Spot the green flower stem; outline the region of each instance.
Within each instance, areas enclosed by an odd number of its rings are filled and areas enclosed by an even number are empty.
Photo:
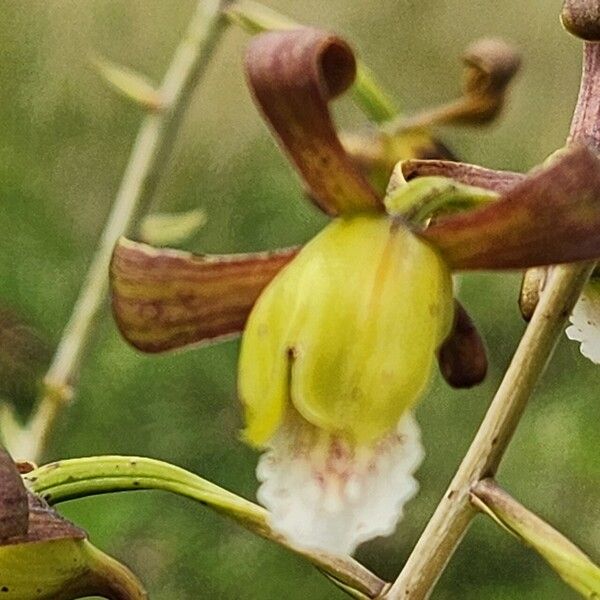
[[[391,121],[399,117],[399,112],[394,103],[389,96],[381,87],[377,81],[371,69],[362,62],[358,60],[356,78],[352,90],[354,101],[367,117],[371,121],[376,124],[383,124]]]
[[[449,487],[428,523],[399,576],[384,597],[388,600],[419,600],[428,598],[466,532],[476,512],[470,501],[471,488],[480,480],[494,476],[529,400],[551,357],[569,316],[594,268],[593,262],[584,264],[562,265],[555,267],[499,388],[474,439]],[[586,46],[581,86],[569,136],[569,142],[584,142],[598,149],[600,145],[598,134],[598,91],[600,87],[600,49],[597,44]]]
[[[227,24],[222,12],[229,2],[224,0],[201,0],[191,21],[185,36],[177,49],[158,92],[161,99],[161,110],[147,114],[141,126],[111,212],[72,313],[45,378],[41,396],[29,421],[21,432],[15,434],[14,429],[7,442],[13,455],[18,458],[26,458],[36,462],[43,452],[56,419],[62,408],[68,404],[73,394],[73,386],[86,345],[93,332],[93,327],[106,295],[109,262],[115,243],[147,209],[178,132],[182,117],[194,91],[205,71]]]
[[[352,90],[354,101],[371,122],[378,124],[382,124],[398,117],[398,111],[391,99],[379,84],[370,69],[362,61],[357,61],[357,74]],[[226,11],[227,16],[232,23],[239,26],[252,35],[266,31],[295,29],[303,26],[288,17],[252,0],[234,0]]]
[[[330,578],[343,589],[358,598],[374,598],[380,595],[385,586],[384,582],[350,557],[329,555],[295,548],[270,528],[267,518],[268,514],[265,509],[183,469],[163,462],[147,458],[115,456],[100,456],[60,461],[43,466],[25,475],[24,479],[31,491],[39,495],[52,504],[99,494],[150,489],[168,491],[194,500],[234,520],[247,529],[264,538],[271,540],[305,558]]]

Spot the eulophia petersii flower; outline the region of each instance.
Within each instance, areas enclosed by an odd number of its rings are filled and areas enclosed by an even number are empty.
[[[244,329],[239,366],[239,391],[246,415],[245,441],[265,451],[258,465],[259,499],[270,511],[271,526],[299,546],[346,553],[367,539],[392,532],[405,504],[418,488],[413,475],[424,455],[412,409],[424,392],[437,354],[444,376],[455,385],[469,386],[480,381],[485,373],[484,349],[464,308],[454,300],[451,273],[460,269],[514,269],[587,259],[600,255],[600,163],[586,147],[572,147],[557,161],[524,177],[496,180],[491,172],[457,163],[448,169],[466,169],[478,185],[465,193],[488,201],[481,209],[449,214],[435,201],[442,197],[450,212],[464,206],[459,186],[448,179],[400,181],[391,201],[385,203],[341,147],[326,103],[346,90],[354,78],[355,62],[349,46],[337,36],[312,29],[263,34],[252,41],[245,60],[249,84],[272,130],[301,175],[311,198],[334,220],[303,247],[253,255],[199,256],[122,240],[116,248],[111,269],[114,314],[122,334],[142,351],[156,352],[235,335]],[[426,162],[405,167],[406,179],[440,165]],[[437,183],[445,189],[445,196],[438,194]]]

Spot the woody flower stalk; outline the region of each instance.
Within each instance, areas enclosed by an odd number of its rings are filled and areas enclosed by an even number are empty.
[[[296,168],[313,200],[333,221],[303,247],[253,255],[197,256],[122,240],[115,250],[111,270],[114,313],[123,335],[138,348],[151,353],[226,338],[243,332],[239,366],[239,392],[245,414],[244,440],[265,452],[259,462],[260,500],[270,511],[271,526],[297,546],[351,554],[359,543],[393,531],[407,501],[417,490],[414,474],[424,456],[412,410],[424,393],[437,356],[445,376],[452,385],[471,386],[485,377],[484,347],[464,308],[453,299],[452,271],[479,269],[517,269],[600,257],[600,162],[585,146],[575,146],[554,161],[525,177],[501,175],[455,163],[457,170],[475,174],[469,186],[447,177],[432,176],[412,178],[424,165],[401,165],[388,195],[383,199],[348,156],[338,139],[327,103],[344,92],[353,82],[356,65],[351,49],[340,37],[314,29],[304,28],[260,35],[251,42],[245,59],[251,92],[274,134]]]

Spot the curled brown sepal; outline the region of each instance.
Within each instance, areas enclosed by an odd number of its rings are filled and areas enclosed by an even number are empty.
[[[438,361],[441,374],[450,386],[457,388],[469,388],[482,382],[486,377],[488,364],[485,346],[470,316],[459,302],[455,300],[455,316],[454,325],[451,333],[441,346],[438,352]]]
[[[466,50],[463,56],[467,69],[465,80],[465,93],[469,95],[488,95],[497,97],[504,93],[508,84],[519,70],[521,63],[520,55],[512,45],[499,38],[483,38],[472,43]]]
[[[524,174],[507,171],[495,170],[465,163],[445,160],[427,160],[411,159],[400,162],[398,167],[404,179],[408,181],[417,177],[428,176],[444,176],[455,180],[463,184],[503,193],[507,191],[525,178]]]
[[[249,313],[260,293],[273,278],[297,253],[297,247],[272,252],[232,255],[194,255],[188,252],[157,248],[122,238],[115,248],[110,269],[113,312],[119,329],[127,341],[143,352],[160,352],[208,341],[220,341],[238,334],[242,331]]]
[[[520,68],[521,60],[519,54],[514,47],[502,39],[490,38],[483,38],[472,43],[463,54],[463,61],[465,65],[464,74],[463,93],[461,97],[449,103],[429,109],[410,117],[401,119],[391,127],[396,130],[404,130],[442,124],[483,124],[492,121],[499,113],[504,106],[508,85]]]
[[[564,27],[573,35],[587,41],[596,42],[600,41],[600,3],[596,0],[565,0],[561,14],[561,20]]]
[[[293,30],[263,33],[252,40],[246,54],[245,65],[249,84],[258,103],[278,140],[298,170],[311,196],[320,208],[330,215],[367,210],[383,210],[383,206],[377,194],[348,155],[339,140],[328,109],[328,102],[349,88],[356,75],[356,62],[352,51],[345,41],[335,35],[312,28],[301,28]]]
[[[547,166],[535,169],[528,177],[508,191],[497,201],[481,209],[455,215],[436,222],[419,234],[439,249],[452,268],[459,270],[482,269],[523,269],[531,267],[596,259],[600,256],[600,161],[588,147],[579,145],[566,150],[563,155]]]

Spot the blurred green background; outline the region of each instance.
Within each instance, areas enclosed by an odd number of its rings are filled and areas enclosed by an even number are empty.
[[[90,65],[90,57],[96,53],[160,79],[195,7],[195,0],[0,0],[0,306],[9,307],[41,333],[50,352],[60,337],[115,193],[141,119],[139,111],[106,89]],[[562,0],[387,0],[352,2],[340,0],[272,1],[268,4],[298,19],[333,29],[346,36],[408,112],[455,97],[459,90],[460,54],[469,41],[484,35],[500,35],[516,42],[525,60],[502,118],[492,127],[439,131],[444,141],[464,160],[500,168],[527,170],[563,143],[579,84],[580,44],[561,30],[557,19]],[[82,370],[76,404],[61,417],[47,459],[106,453],[147,455],[179,464],[247,497],[254,498],[256,454],[237,440],[241,422],[235,389],[237,343],[158,357],[142,356],[124,344],[106,310]],[[210,220],[187,247],[196,251],[229,252],[270,248],[306,241],[325,221],[301,196],[298,183],[271,140],[245,89],[240,62],[246,35],[232,29],[216,55],[204,83],[195,96],[155,199],[154,210],[181,210],[203,206]],[[61,506],[62,513],[88,529],[95,544],[124,560],[139,574],[156,600],[198,598],[254,600],[285,597],[291,600],[346,597],[304,562],[188,501],[158,493],[144,492],[85,500]],[[584,361],[575,344],[564,339],[525,415],[501,470],[500,481],[520,500],[565,532],[596,559],[600,559],[600,462],[598,455],[600,369]],[[451,391],[437,377],[417,413],[428,454],[418,476],[422,487],[394,536],[363,545],[357,557],[383,577],[393,578],[405,560],[470,442],[524,328],[516,306],[519,276],[478,274],[464,277],[460,294],[487,339],[492,368],[486,383],[473,391]],[[535,555],[483,517],[477,519],[434,592],[434,599],[565,599],[578,597]],[[0,388],[25,413],[33,400],[32,387],[5,382]],[[345,126],[365,124],[356,110],[343,100],[339,118]]]

